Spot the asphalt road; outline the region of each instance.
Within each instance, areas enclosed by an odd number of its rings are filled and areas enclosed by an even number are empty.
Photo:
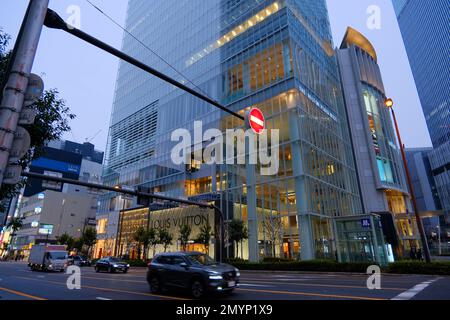
[[[278,272],[250,272],[242,271],[241,276],[241,284],[232,295],[219,295],[209,299],[217,300],[260,300],[264,301],[277,300],[386,300],[394,299],[403,300],[450,300],[450,277],[445,277],[410,275],[382,275],[381,282],[382,290],[369,290],[366,285],[367,276],[357,274],[294,273]],[[95,273],[94,268],[81,268],[81,290],[69,290],[66,283],[69,276],[63,273],[31,272],[25,263],[0,262],[0,300],[176,300],[189,300],[190,296],[182,292],[164,292],[160,295],[151,294],[145,279],[145,268],[133,268],[126,274]]]

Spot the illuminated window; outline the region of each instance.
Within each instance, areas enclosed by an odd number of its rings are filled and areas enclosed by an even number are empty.
[[[252,28],[280,10],[282,6],[277,2],[276,2],[262,10],[238,26],[237,26],[212,44],[211,44],[194,55],[186,61],[186,66],[190,66],[197,62],[210,53],[226,44],[246,31],[250,28]]]
[[[97,227],[96,227],[98,235],[99,234],[105,234],[106,232],[106,228],[108,220],[108,219],[104,218],[106,219],[99,219],[97,222]]]

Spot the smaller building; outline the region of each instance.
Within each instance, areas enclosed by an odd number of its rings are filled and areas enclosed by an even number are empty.
[[[102,219],[97,221],[97,232],[100,237],[94,249],[94,257],[99,258],[112,255],[126,257],[133,259],[137,258],[139,243],[133,238],[137,230],[141,227],[147,230],[154,229],[157,234],[159,230],[164,229],[173,237],[172,243],[165,248],[163,244],[158,244],[154,249],[154,253],[179,251],[182,249],[179,239],[181,226],[188,225],[192,228],[188,246],[185,248],[189,251],[199,251],[207,253],[214,258],[218,249],[214,246],[215,222],[214,210],[210,209],[202,209],[195,207],[177,207],[161,209],[156,208],[162,206],[154,203],[150,208],[137,208],[120,211],[119,220],[119,224],[117,230],[117,238],[114,240],[102,237],[101,236],[107,233],[106,220]],[[207,245],[197,242],[202,227],[211,226],[211,242]],[[148,251],[145,257],[149,258],[153,256],[153,249]]]
[[[364,212],[380,215],[386,240],[393,249],[397,257],[407,256],[412,247],[418,248],[420,244],[420,238],[410,202],[403,164],[389,111],[384,104],[386,98],[384,86],[375,49],[368,39],[356,30],[349,27],[337,55],[341,76],[350,131],[358,177],[358,181]]]
[[[18,217],[23,218],[23,225],[12,241],[10,249],[27,256],[28,252],[32,245],[42,243],[56,243],[58,237],[65,233],[75,238],[79,238],[87,226],[95,226],[95,220],[96,206],[93,206],[96,200],[94,196],[89,196],[85,194],[69,194],[48,190],[28,198],[23,198],[19,210]]]

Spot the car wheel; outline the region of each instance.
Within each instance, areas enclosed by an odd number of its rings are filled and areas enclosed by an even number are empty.
[[[123,272],[124,274],[128,272],[128,270],[124,269]]]
[[[99,267],[95,267],[94,270],[95,268],[95,272],[99,273],[100,271]]]
[[[202,282],[200,280],[196,279],[192,282],[191,287],[191,292],[192,296],[196,299],[199,299],[203,297],[204,293],[204,286]]]
[[[114,271],[115,270],[111,267],[108,267],[108,271],[109,273],[113,273]]]
[[[150,279],[149,283],[150,287],[150,291],[153,293],[158,293],[162,291],[162,284],[160,280],[156,277],[154,277]]]

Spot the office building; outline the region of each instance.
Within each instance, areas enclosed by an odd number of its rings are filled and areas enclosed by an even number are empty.
[[[450,75],[450,63],[449,54],[450,46],[449,27],[450,7],[448,1],[444,0],[425,1],[417,0],[393,0],[394,7],[407,52],[430,135],[434,149],[429,155],[429,159],[437,190],[445,213],[449,223],[450,205]]]
[[[97,207],[93,205],[93,199],[85,194],[65,193],[49,190],[43,192],[28,198],[24,198],[19,209],[18,217],[23,218],[23,226],[16,234],[11,243],[10,251],[15,251],[19,254],[28,255],[31,248],[34,244],[45,243],[49,243],[56,244],[59,236],[66,234],[74,238],[80,238],[86,227],[95,226],[95,216]]]
[[[202,121],[203,130],[214,128],[223,130],[245,127],[242,121],[123,62],[119,66],[104,170],[103,181],[112,186],[142,187],[151,192],[213,203],[222,209],[226,223],[234,219],[243,220],[248,230],[248,237],[238,249],[228,240],[224,247],[226,257],[238,256],[255,262],[265,256],[275,256],[296,259],[337,259],[341,261],[382,260],[384,247],[378,215],[365,214],[362,209],[337,63],[332,41],[326,3],[322,0],[251,0],[173,1],[155,2],[131,0],[128,6],[126,28],[167,61],[170,67],[125,33],[122,47],[123,51],[216,100],[242,115],[252,107],[259,107],[265,115],[267,129],[279,129],[280,144],[278,153],[279,169],[276,175],[261,175],[259,169],[253,174],[251,165],[202,164],[194,159],[187,164],[176,165],[171,159],[171,152],[176,143],[171,141],[171,133],[181,128],[194,132],[194,121]],[[134,212],[137,202],[112,193],[102,196],[97,217],[103,231],[95,251],[129,254],[129,250],[117,247],[116,241],[121,224],[120,212]],[[193,144],[202,150],[208,145],[201,142]],[[135,225],[142,225],[143,215],[135,220]]]

